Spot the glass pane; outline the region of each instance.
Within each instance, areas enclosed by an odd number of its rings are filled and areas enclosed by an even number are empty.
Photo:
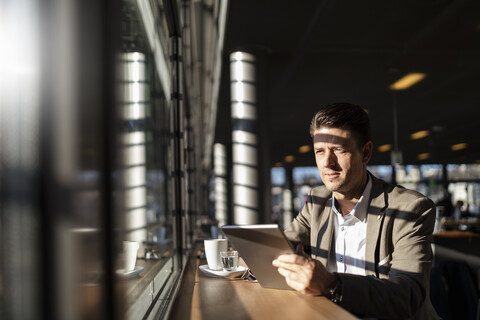
[[[480,183],[466,182],[450,182],[448,189],[452,196],[452,204],[455,206],[460,200],[463,204],[462,212],[463,210],[466,216],[480,216]]]
[[[286,172],[285,168],[272,168],[271,171],[271,177],[272,185],[277,186],[281,186],[285,185],[286,181]]]
[[[314,186],[322,183],[317,167],[296,167],[292,170],[294,186],[295,185],[301,185],[306,184],[312,186]]]
[[[480,179],[480,164],[448,164],[447,167],[447,172],[448,180],[452,181],[465,180],[476,180]]]
[[[118,93],[122,127],[120,132],[119,145],[122,155],[118,163],[121,173],[117,188],[123,203],[120,209],[121,222],[117,240],[119,247],[119,254],[116,262],[118,283],[125,288],[126,310],[126,318],[141,318],[147,313],[150,306],[169,288],[165,286],[174,271],[173,259],[175,254],[173,239],[175,233],[172,212],[170,178],[170,107],[169,103],[170,73],[165,57],[168,51],[167,33],[164,14],[160,2],[144,0],[138,1],[125,1],[123,3],[122,18],[122,45],[123,51],[118,58]],[[138,243],[137,259],[133,269],[125,269],[128,262],[128,253],[125,249],[126,241]]]
[[[416,185],[410,183],[416,183],[420,181],[420,170],[418,166],[414,165],[407,165],[405,166],[396,166],[395,168],[396,180],[398,184],[402,184],[405,188],[410,188],[411,185]],[[407,187],[407,183],[409,183],[409,187]]]
[[[392,182],[392,175],[393,171],[392,166],[388,165],[378,165],[376,166],[367,166],[367,170],[368,170],[375,176],[388,182]]]
[[[438,165],[434,164],[430,164],[428,165],[420,165],[421,179],[424,180],[442,180],[443,173],[442,170],[442,165],[438,164]]]

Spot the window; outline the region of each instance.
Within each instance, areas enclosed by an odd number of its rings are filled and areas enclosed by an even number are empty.
[[[192,187],[194,179],[181,165],[195,166],[183,158],[184,152],[189,147],[183,139],[188,120],[178,99],[182,93],[179,76],[183,71],[182,66],[169,56],[178,56],[179,48],[174,45],[167,24],[167,11],[170,20],[179,20],[176,0],[168,1],[169,9],[164,8],[163,1],[139,0],[125,0],[118,3],[119,16],[103,1],[50,2],[44,3],[38,0],[21,1],[1,13],[0,30],[13,30],[13,39],[6,39],[5,54],[11,64],[0,76],[5,90],[0,91],[0,102],[8,102],[9,108],[0,108],[0,189],[0,318],[104,319],[115,318],[140,319],[147,315],[163,316],[182,269],[184,255],[188,253],[195,221],[187,210],[187,191],[200,192]],[[125,239],[140,243],[134,278],[122,271],[122,243]]]

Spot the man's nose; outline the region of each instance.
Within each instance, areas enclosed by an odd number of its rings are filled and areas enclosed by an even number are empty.
[[[325,156],[323,160],[324,163],[323,164],[324,167],[333,167],[335,165],[335,161],[333,152],[329,151],[326,151],[325,154]]]

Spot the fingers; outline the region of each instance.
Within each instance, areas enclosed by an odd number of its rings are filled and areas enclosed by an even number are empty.
[[[285,280],[288,286],[289,286],[293,289],[297,291],[305,294],[306,293],[308,289],[306,288],[305,287],[301,282],[295,281],[291,279],[287,278],[285,278]]]
[[[278,268],[278,272],[284,277],[287,284],[288,285],[295,290],[307,295],[319,295],[320,291],[314,287],[311,287],[313,273],[312,275],[311,270],[302,270],[296,271],[282,268]]]
[[[287,279],[294,281],[300,282],[304,283],[309,281],[313,276],[315,266],[315,262],[309,260],[302,256],[298,256],[297,259],[293,260],[290,256],[288,262],[278,259],[272,262],[273,265],[278,268],[278,272]],[[295,261],[296,263],[289,262],[291,261]]]
[[[320,293],[319,291],[314,289],[307,286],[302,282],[292,281],[294,280],[288,279],[286,278],[287,285],[288,285],[293,289],[303,294],[313,296],[320,295]]]
[[[318,273],[325,269],[320,262],[313,260],[302,255],[290,254],[280,256],[271,263],[278,268],[279,274],[283,276],[288,285],[295,290],[307,295],[320,295],[322,292],[322,284],[317,282],[322,280]]]
[[[311,260],[310,259],[310,258],[303,255],[293,254],[284,254],[275,259],[273,263],[278,262],[276,263],[293,264],[304,265]],[[277,265],[273,264],[275,265],[273,266],[279,266]]]

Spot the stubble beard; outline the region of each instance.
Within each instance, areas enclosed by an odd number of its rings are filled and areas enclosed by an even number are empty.
[[[337,181],[328,181],[328,178],[325,178],[324,183],[326,187],[329,191],[336,192],[340,192],[345,184],[345,180],[343,179],[334,179]]]

